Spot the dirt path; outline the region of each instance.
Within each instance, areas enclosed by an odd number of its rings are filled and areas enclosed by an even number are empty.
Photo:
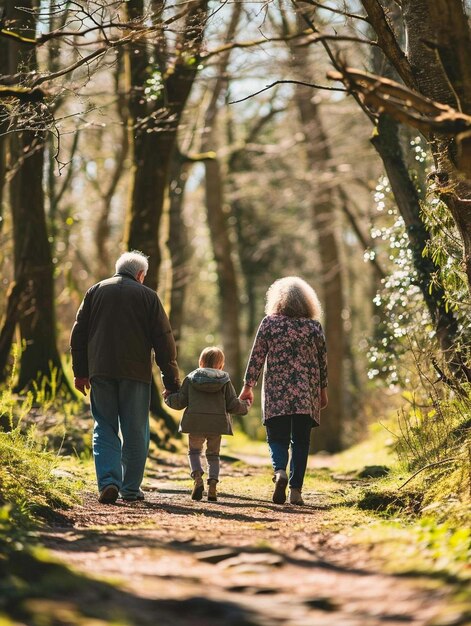
[[[139,503],[118,503],[113,506],[98,505],[95,494],[86,494],[84,505],[67,512],[61,525],[43,534],[42,540],[53,553],[80,573],[113,582],[100,596],[83,594],[81,602],[102,603],[101,621],[85,620],[84,624],[114,623],[143,625],[202,626],[222,625],[229,626],[331,626],[424,625],[443,626],[454,623],[437,618],[447,603],[448,590],[425,579],[398,577],[381,573],[379,564],[372,562],[367,549],[354,546],[346,535],[325,529],[324,519],[329,495],[309,491],[305,507],[277,506],[270,501],[271,487],[268,468],[240,463],[223,463],[218,503],[191,502],[185,459],[176,456],[150,470],[146,483],[146,501]]]

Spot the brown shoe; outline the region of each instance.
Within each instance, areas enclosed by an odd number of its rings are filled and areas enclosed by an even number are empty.
[[[275,482],[275,487],[272,499],[274,503],[279,504],[284,504],[286,500],[286,489],[288,482],[287,473],[283,470],[277,470],[273,479],[274,484]]]
[[[200,472],[196,472],[193,474],[194,484],[191,496],[192,500],[200,501],[202,498],[204,490],[204,483],[202,478],[202,474]]]
[[[113,484],[111,484],[104,487],[100,492],[98,499],[99,502],[103,504],[114,504],[117,499],[119,494],[119,490],[117,486]]]
[[[301,489],[291,487],[289,493],[289,502],[292,504],[301,506],[304,505],[304,501],[302,495]]]
[[[217,483],[218,481],[214,479],[210,479],[209,481],[208,479],[208,501],[215,502],[217,501]]]

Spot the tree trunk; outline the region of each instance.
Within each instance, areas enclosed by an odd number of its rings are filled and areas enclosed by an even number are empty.
[[[4,195],[6,174],[7,140],[6,136],[1,134],[4,132],[3,124],[0,121],[0,235],[3,229],[4,223]],[[0,117],[2,117],[4,112],[4,107],[0,107]],[[1,56],[1,49],[0,54]]]
[[[239,298],[236,272],[232,256],[232,246],[228,230],[227,217],[223,207],[223,184],[218,160],[216,158],[205,162],[205,181],[207,216],[213,253],[216,265],[218,280],[220,311],[221,335],[226,358],[226,366],[235,387],[239,388],[242,379],[241,370],[239,308]]]
[[[159,245],[160,225],[169,182],[169,173],[175,147],[179,123],[196,75],[208,8],[208,0],[194,0],[189,3],[184,26],[178,38],[175,50],[176,59],[169,68],[161,68],[163,85],[155,99],[147,101],[145,93],[146,83],[153,69],[145,46],[140,43],[132,43],[128,51],[127,68],[130,120],[130,145],[132,158],[131,189],[125,236],[126,248],[140,250],[149,256],[149,270],[145,281],[151,288],[157,289],[161,257]],[[127,5],[128,19],[141,19],[144,15],[143,0],[131,0]],[[188,63],[188,55],[192,56],[194,63]],[[157,50],[156,55],[161,56],[163,50]]]
[[[345,342],[342,313],[344,304],[342,266],[339,245],[337,238],[337,216],[335,190],[330,186],[321,186],[312,190],[313,201],[312,206],[314,224],[316,229],[320,261],[319,279],[325,315],[325,330],[328,356],[329,378],[329,406],[323,411],[321,427],[313,433],[313,449],[335,452],[342,448],[342,431],[344,419],[345,387],[344,368]],[[307,161],[312,172],[318,172],[327,168],[331,158],[328,138],[324,130],[319,108],[312,98],[312,89],[300,85],[295,88],[295,99],[305,136]],[[304,79],[310,75],[310,67],[304,51],[293,46],[291,49],[293,66]]]
[[[471,372],[465,365],[460,354],[455,351],[455,343],[458,331],[458,323],[452,311],[446,309],[443,289],[439,285],[435,285],[431,289],[431,278],[440,268],[428,257],[424,257],[422,253],[430,239],[429,233],[420,217],[420,202],[417,190],[409,175],[403,156],[398,135],[398,123],[387,116],[380,117],[376,135],[371,140],[382,160],[400,213],[404,221],[409,240],[409,247],[412,253],[414,266],[417,273],[418,283],[436,331],[438,342],[443,353],[453,371],[460,374],[461,378],[470,379]]]
[[[166,48],[164,32],[153,50],[159,66],[162,85],[155,98],[147,98],[145,91],[148,79],[156,69],[149,57],[149,48],[142,42],[133,42],[128,46],[126,62],[126,75],[129,115],[129,147],[132,161],[129,203],[124,238],[127,248],[140,250],[149,256],[149,268],[145,283],[151,288],[157,290],[161,256],[159,243],[161,218],[168,190],[170,166],[172,162],[180,120],[198,70],[198,62],[202,44],[208,9],[208,0],[192,0],[188,3],[184,26],[178,34],[172,62]],[[163,407],[153,381],[151,401],[151,410],[163,420],[169,430],[175,432],[175,424]],[[143,20],[146,16],[146,9],[142,0],[130,0],[126,5],[128,20]],[[188,63],[190,57],[194,62]]]
[[[186,293],[190,276],[189,266],[193,253],[186,226],[183,216],[184,195],[188,174],[188,165],[184,163],[183,157],[175,153],[171,170],[171,183],[169,209],[169,237],[167,243],[171,258],[172,272],[172,281],[170,311],[169,317],[178,350],[180,345],[184,316]]]
[[[10,185],[10,199],[12,215],[14,244],[15,284],[21,288],[23,304],[20,313],[19,320],[22,348],[17,389],[30,387],[43,376],[49,379],[48,387],[63,385],[65,389],[71,390],[64,375],[56,343],[56,329],[54,309],[53,267],[47,231],[43,187],[44,151],[44,134],[30,131],[19,131],[10,137],[11,162],[13,172]],[[22,65],[30,70],[36,69],[35,47],[10,43],[11,62],[17,67]],[[12,9],[12,14],[16,19],[15,28],[28,36],[35,32],[34,14]],[[18,297],[18,288],[11,291],[12,297]],[[33,10],[31,1],[21,5]]]
[[[229,231],[228,216],[224,209],[224,183],[218,158],[205,161],[205,183],[207,218],[218,281],[220,312],[220,324],[221,336],[226,358],[226,366],[235,387],[239,388],[242,382],[240,339],[240,317],[239,289],[236,270],[233,257],[234,253]],[[230,50],[220,55],[216,70],[217,77],[206,113],[201,148],[202,152],[216,151],[216,142],[217,121],[219,109],[218,102],[227,89],[227,69],[230,57]],[[225,38],[226,43],[232,41],[239,21],[242,9],[241,3],[235,3]]]
[[[112,202],[125,168],[125,165],[129,150],[129,133],[127,127],[128,114],[121,84],[122,70],[122,49],[118,49],[118,61],[115,71],[114,79],[117,96],[117,111],[121,125],[120,142],[114,158],[114,169],[108,186],[101,198],[102,204],[101,209],[97,223],[94,237],[96,247],[98,264],[98,276],[104,278],[108,273],[111,265],[111,261],[108,248],[110,232],[110,227],[109,218]]]
[[[407,54],[418,88],[423,95],[442,103],[448,104],[471,115],[471,87],[469,83],[469,76],[471,64],[470,30],[461,0],[438,0],[432,3],[427,0],[403,0],[402,9],[408,44]],[[471,291],[471,181],[463,178],[457,166],[458,150],[455,138],[438,135],[432,139],[432,148],[436,169],[436,176],[435,180],[437,192],[447,205],[454,219],[464,244],[464,264]]]
[[[0,104],[0,234],[2,233],[4,225],[4,194],[6,187],[8,138],[6,134],[7,128],[7,108],[2,104]],[[1,77],[10,74],[9,61],[9,44],[6,38],[0,37],[0,83],[2,83]]]
[[[54,309],[53,266],[47,233],[43,191],[44,137],[33,136],[32,132],[20,132],[11,138],[11,150],[15,171],[10,184],[10,197],[12,214],[15,250],[15,283],[24,286],[24,296],[26,301],[23,305],[19,320],[22,343],[18,389],[28,387],[42,376],[63,379],[63,371],[56,344],[56,329]]]

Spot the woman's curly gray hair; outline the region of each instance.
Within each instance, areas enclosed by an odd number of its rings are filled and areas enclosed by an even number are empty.
[[[268,315],[283,315],[295,318],[309,318],[320,321],[322,314],[322,308],[318,296],[312,287],[305,281],[299,277],[289,276],[275,281],[269,288],[266,295],[266,302],[265,313]]]

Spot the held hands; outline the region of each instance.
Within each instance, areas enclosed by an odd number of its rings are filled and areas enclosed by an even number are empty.
[[[74,380],[74,384],[75,388],[79,391],[85,396],[87,395],[87,390],[91,389],[90,388],[90,383],[89,378],[85,378],[75,377]]]
[[[253,403],[254,397],[253,391],[252,387],[248,385],[244,385],[244,386],[239,396],[239,399],[247,402],[249,409]]]

